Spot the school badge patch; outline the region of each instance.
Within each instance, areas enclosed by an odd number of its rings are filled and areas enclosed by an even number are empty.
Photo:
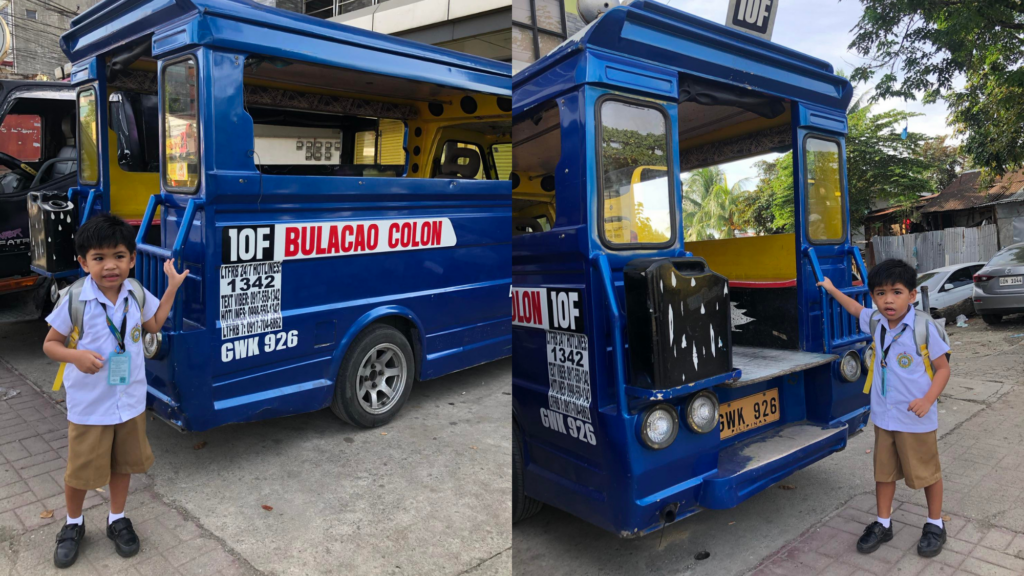
[[[897,361],[900,367],[905,369],[910,367],[913,361],[912,356],[906,353],[902,353],[897,356]]]
[[[141,338],[141,328],[138,324],[131,330],[131,338],[134,343],[138,343]]]

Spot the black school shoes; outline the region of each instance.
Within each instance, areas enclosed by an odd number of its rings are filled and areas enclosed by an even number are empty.
[[[917,547],[918,555],[929,558],[936,556],[941,552],[946,541],[946,532],[944,527],[942,528],[930,523],[926,523],[923,528],[922,535]]]
[[[57,568],[65,568],[69,567],[75,563],[77,559],[80,545],[85,536],[84,519],[82,524],[67,524],[63,526],[56,539],[56,547],[54,553],[54,563]]]
[[[889,528],[884,527],[880,522],[876,521],[867,526],[857,543],[857,549],[859,553],[868,554],[874,552],[880,547],[882,543],[887,542],[893,539],[893,531],[891,523]]]
[[[121,518],[108,525],[107,532],[107,537],[114,541],[117,554],[125,558],[131,557],[138,553],[140,546],[140,541],[133,528],[131,521],[127,518]]]

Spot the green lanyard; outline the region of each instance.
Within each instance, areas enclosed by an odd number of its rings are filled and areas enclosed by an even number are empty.
[[[127,316],[129,308],[129,300],[127,296],[125,299],[125,308],[120,330],[117,329],[107,313],[107,308],[105,304],[101,302],[101,306],[103,307],[108,328],[115,338],[117,343],[117,353],[122,354],[126,351],[124,335],[127,325]]]
[[[882,382],[881,393],[884,398],[887,392],[886,384],[887,364],[887,357],[891,347],[904,333],[908,327],[904,323],[902,330],[894,336],[891,342],[883,350],[880,360],[880,364],[882,371]],[[884,339],[887,331],[883,325],[881,328],[881,340],[884,344]]]

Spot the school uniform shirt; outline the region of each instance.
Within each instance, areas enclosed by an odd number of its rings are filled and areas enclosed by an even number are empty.
[[[915,350],[914,333],[915,310],[912,308],[895,329],[889,329],[887,320],[882,316],[872,336],[876,346],[872,384],[870,394],[871,418],[875,425],[885,430],[916,433],[930,432],[937,429],[937,403],[933,404],[923,418],[908,410],[910,402],[926,395],[931,386],[931,381],[925,369],[923,359],[919,350]],[[929,343],[928,348],[931,360],[937,358],[949,352],[949,346],[942,340],[934,326],[929,324]],[[860,330],[869,333],[872,309],[864,308],[859,317]],[[881,361],[884,349],[892,343],[888,354],[883,396]],[[878,349],[879,333],[885,328],[885,340]],[[903,335],[893,342],[903,329]]]
[[[66,364],[63,380],[66,391],[66,405],[69,421],[80,425],[114,425],[128,421],[144,412],[147,390],[142,323],[152,318],[159,307],[159,299],[144,289],[145,310],[141,310],[128,292],[135,289],[128,283],[123,283],[115,303],[108,300],[90,277],[86,277],[85,284],[80,294],[80,300],[85,302],[83,317],[84,333],[76,349],[97,352],[104,357],[104,366],[96,374],[87,374],[80,371],[71,363]],[[108,384],[109,355],[117,348],[117,341],[107,325],[103,304],[116,328],[120,329],[125,310],[125,298],[128,298],[127,324],[124,337],[126,350],[130,353],[129,384],[113,386]],[[62,334],[69,335],[73,329],[68,308],[70,302],[64,301],[46,319],[48,324]],[[142,295],[137,295],[139,301],[143,300]]]

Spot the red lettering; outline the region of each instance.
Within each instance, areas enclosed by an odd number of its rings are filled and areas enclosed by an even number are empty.
[[[434,245],[432,238],[432,228],[431,223],[426,222],[421,225],[420,234],[420,241],[421,245],[425,246],[429,246]]]
[[[365,236],[365,231],[364,226],[361,224],[356,226],[355,231],[355,239],[354,243],[355,251],[360,252],[366,251]]]
[[[417,222],[412,222],[411,225],[412,232],[411,235],[411,247],[415,248],[420,247],[420,243],[417,234],[417,229],[419,226]]]
[[[433,245],[438,246],[442,245],[442,235],[443,221],[436,221],[431,223],[432,237],[431,241]]]
[[[378,244],[379,236],[379,229],[377,224],[370,224],[367,231],[367,248],[370,252],[376,250]]]
[[[301,227],[301,251],[302,255],[307,256],[311,255],[315,252],[316,236],[315,231],[307,227]],[[307,243],[307,235],[309,240]]]
[[[327,253],[327,249],[323,245],[323,227],[318,225],[315,229],[317,239],[316,246],[316,255],[322,255]]]
[[[514,296],[512,299],[512,315],[513,321],[518,322],[519,320],[518,292],[514,292]]]
[[[297,255],[299,251],[299,229],[292,227],[288,227],[285,231],[285,257],[293,257]]]
[[[532,310],[530,304],[530,296],[528,292],[524,292],[521,294],[523,301],[523,306],[521,310],[520,322],[532,323]]]
[[[543,318],[541,307],[542,304],[541,299],[541,294],[538,290],[530,293],[530,306],[533,308],[532,315],[534,319],[534,324],[542,326]]]
[[[353,227],[350,225],[344,225],[342,229],[341,236],[341,246],[342,252],[346,253],[351,251],[353,247],[352,241],[347,238],[353,234]]]
[[[399,239],[397,235],[400,229],[400,225],[397,223],[392,223],[389,227],[388,240],[388,244],[389,248],[393,249],[399,246]]]
[[[401,246],[406,248],[410,246],[412,235],[412,228],[410,222],[404,222],[401,226],[401,233],[400,238]]]
[[[331,254],[335,254],[339,253],[339,233],[337,225],[332,225],[330,229],[328,244],[327,248],[327,252]]]

